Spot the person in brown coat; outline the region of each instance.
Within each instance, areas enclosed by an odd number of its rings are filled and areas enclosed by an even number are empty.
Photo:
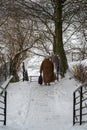
[[[50,82],[54,82],[55,78],[54,73],[54,65],[52,61],[48,59],[50,58],[46,57],[42,62],[40,68],[40,74],[44,73],[43,74],[43,81],[45,85],[50,85]]]

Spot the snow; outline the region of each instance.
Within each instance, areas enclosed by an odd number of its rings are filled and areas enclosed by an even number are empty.
[[[74,79],[69,71],[68,71],[63,79],[60,78],[59,81],[56,81],[49,86],[41,85],[40,86],[36,80],[36,82],[22,81],[14,83],[10,83],[7,89],[7,125],[5,126],[4,127],[2,123],[0,123],[0,130],[86,130],[87,128],[87,124],[83,124],[80,126],[79,124],[73,126],[73,92],[76,88],[80,86],[80,84]],[[37,70],[36,72],[35,70],[36,74],[35,73],[33,74],[37,75]],[[31,69],[34,70],[35,68]],[[32,75],[32,70],[31,73]]]

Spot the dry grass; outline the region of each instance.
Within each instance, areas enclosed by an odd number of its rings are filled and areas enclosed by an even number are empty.
[[[83,83],[86,81],[87,81],[87,67],[81,64],[73,66],[73,71],[75,79]]]

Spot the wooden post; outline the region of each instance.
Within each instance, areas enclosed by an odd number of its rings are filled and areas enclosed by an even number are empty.
[[[32,78],[30,75],[30,83],[32,79]]]

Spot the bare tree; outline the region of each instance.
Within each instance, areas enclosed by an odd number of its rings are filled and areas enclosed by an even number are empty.
[[[86,43],[87,39],[86,36],[87,24],[86,20],[87,22],[86,18],[87,12],[86,7],[87,9],[86,0],[71,0],[73,1],[67,0],[66,4],[63,9],[63,30],[64,34],[63,32],[64,38],[64,45],[67,49],[68,52],[70,50],[71,53],[76,50],[79,51],[80,56],[80,60],[82,60],[82,57],[86,58],[85,57],[87,52],[86,51],[87,46]],[[83,54],[84,56],[82,56]],[[85,53],[82,53],[83,52]]]
[[[8,6],[8,14],[11,15],[9,16],[14,15],[14,10],[17,10],[17,16],[23,18],[21,19],[31,18],[39,23],[42,23],[42,25],[44,24],[45,29],[39,30],[41,29],[37,28],[38,32],[40,38],[37,43],[38,46],[41,47],[40,44],[44,47],[48,54],[49,53],[49,49],[48,51],[46,44],[44,44],[44,42],[49,41],[53,44],[53,51],[60,56],[61,66],[62,75],[64,78],[64,74],[65,74],[68,67],[64,47],[65,44],[63,43],[67,43],[70,42],[71,38],[78,32],[85,32],[83,33],[85,37],[84,39],[86,39],[86,31],[82,29],[85,24],[85,28],[87,23],[85,19],[86,19],[86,0],[49,0],[50,1],[45,0],[31,1],[33,0],[26,1],[28,0],[11,0],[10,5],[12,6]],[[70,33],[70,36],[69,34],[66,39],[64,33],[68,32],[68,34]],[[71,29],[71,34],[69,31],[72,26],[73,30],[73,33]],[[36,46],[35,46],[33,47],[38,47]],[[49,26],[52,25],[51,27]],[[7,1],[9,0],[5,0]],[[82,16],[82,20],[81,18]],[[46,30],[47,28],[47,32]],[[40,34],[39,32],[40,30]],[[81,22],[82,21],[84,22]]]
[[[5,58],[7,58],[7,59],[11,64],[11,72],[14,76],[14,80],[18,81],[18,77],[17,73],[19,69],[20,65],[21,62],[25,59],[27,55],[27,51],[31,48],[33,47],[33,46],[40,38],[36,36],[33,32],[33,22],[29,19],[21,19],[17,17],[16,18],[16,13],[15,16],[12,17],[8,17],[7,21],[4,24],[1,29],[2,33],[2,40],[1,40],[3,44],[5,47],[6,52],[4,53],[6,53]],[[4,48],[3,49],[4,51]]]

